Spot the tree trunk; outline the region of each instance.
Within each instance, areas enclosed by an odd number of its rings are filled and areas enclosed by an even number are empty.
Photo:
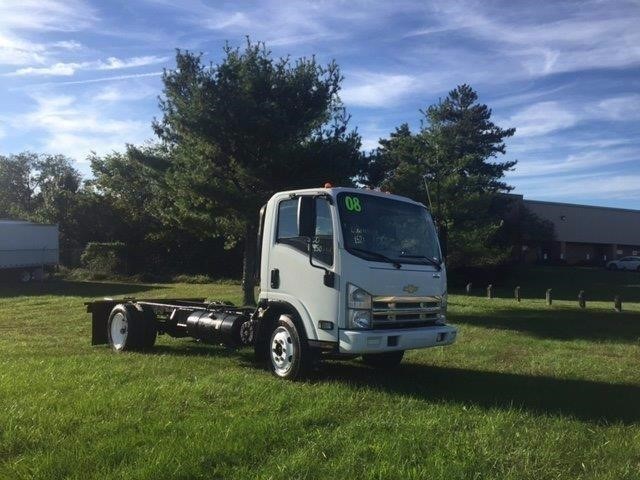
[[[254,275],[254,271],[256,252],[256,227],[253,223],[248,223],[245,228],[244,250],[243,257],[243,272],[242,279],[243,301],[243,305],[255,305],[255,299],[254,290],[255,284]]]

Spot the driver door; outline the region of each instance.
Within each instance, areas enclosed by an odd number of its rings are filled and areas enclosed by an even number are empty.
[[[294,306],[303,315],[308,315],[313,325],[314,332],[308,331],[309,339],[316,335],[317,340],[333,341],[337,327],[339,291],[337,277],[334,287],[324,285],[324,271],[311,265],[309,261],[308,246],[308,239],[299,236],[298,213],[301,197],[283,197],[276,205],[275,233],[272,239],[268,266],[271,277],[271,281],[268,296],[270,300],[284,301]],[[315,236],[312,246],[314,254],[314,264],[320,265],[331,271],[335,271],[335,254],[334,215],[333,208],[325,198],[315,197],[314,228]],[[330,321],[337,325],[334,332],[317,329],[319,319]]]

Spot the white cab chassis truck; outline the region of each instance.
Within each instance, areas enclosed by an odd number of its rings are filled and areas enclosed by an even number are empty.
[[[0,220],[0,272],[7,273],[23,282],[42,279],[45,267],[56,266],[59,260],[59,234],[57,225],[48,225],[16,220]]]
[[[320,360],[361,357],[366,364],[383,369],[400,364],[406,350],[448,345],[456,340],[457,329],[446,324],[447,296],[446,273],[434,224],[426,207],[407,198],[371,190],[330,187],[276,193],[260,211],[257,264],[260,289],[257,307],[238,307],[222,302],[209,302],[202,299],[170,299],[162,300],[106,299],[87,303],[87,309],[92,315],[92,344],[110,344],[115,351],[152,348],[158,333],[176,337],[192,337],[204,342],[233,346],[253,346],[258,361],[267,365],[278,378],[295,379],[305,377]]]

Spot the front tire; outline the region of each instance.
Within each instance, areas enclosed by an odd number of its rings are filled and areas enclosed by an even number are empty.
[[[396,368],[402,361],[405,352],[403,349],[398,351],[387,352],[375,354],[368,354],[362,355],[362,361],[367,365],[375,368],[384,369]]]
[[[310,371],[312,366],[312,357],[310,349],[306,340],[300,333],[293,320],[289,315],[281,315],[277,321],[270,337],[269,346],[269,363],[271,371],[276,377],[291,380],[297,380],[306,377]]]
[[[610,269],[608,270],[614,271],[618,269],[617,265],[612,263],[613,264],[610,264],[608,268]]]

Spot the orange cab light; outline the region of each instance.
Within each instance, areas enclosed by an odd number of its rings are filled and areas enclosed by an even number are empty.
[[[324,188],[333,188],[334,186],[331,182],[327,182],[324,184]]]

